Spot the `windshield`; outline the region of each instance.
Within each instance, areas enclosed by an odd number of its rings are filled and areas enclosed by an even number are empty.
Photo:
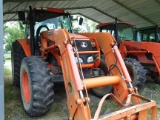
[[[118,33],[117,38],[118,36],[118,41],[123,40],[133,40],[134,39],[133,36],[133,31],[132,26],[131,26],[127,24],[118,24]]]
[[[133,36],[134,38],[133,31],[132,26],[131,26],[127,24],[117,24],[118,32],[117,31],[118,36],[117,34],[117,40],[119,44],[120,40],[133,40],[134,39]],[[115,37],[115,28],[114,24],[110,24],[105,26],[104,26],[100,28],[100,32],[107,32],[111,34]]]
[[[140,33],[140,37],[141,41],[153,42],[157,41],[155,39],[155,29],[153,28],[154,29],[149,29],[138,31]]]
[[[39,27],[43,25],[46,25],[48,28],[49,30],[54,29],[63,29],[61,28],[68,30],[66,31],[71,32],[70,18],[68,14],[55,13],[46,11],[36,11],[35,19],[36,23],[35,21],[35,27],[34,25],[35,33],[34,33],[36,36],[36,32]],[[47,30],[47,28],[45,27],[44,27],[39,31],[42,32]]]
[[[137,31],[137,36],[139,33],[140,37],[140,40],[146,42],[160,42],[160,27],[149,27],[147,28],[138,28],[141,29]]]

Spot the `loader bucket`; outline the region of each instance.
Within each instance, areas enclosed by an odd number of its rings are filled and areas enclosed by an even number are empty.
[[[146,97],[141,96],[137,94],[129,94],[128,96],[125,104],[121,102],[117,99],[117,97],[112,94],[106,94],[100,101],[97,109],[93,119],[91,120],[147,120],[148,110],[151,109],[151,118],[152,120],[156,120],[156,102],[145,98]],[[111,97],[114,101],[116,103],[121,107],[121,109],[117,111],[106,114],[107,115],[100,116],[101,109],[103,105],[104,101],[109,97]],[[135,97],[144,101],[139,104],[134,104],[136,105],[130,104],[133,96],[134,97]]]

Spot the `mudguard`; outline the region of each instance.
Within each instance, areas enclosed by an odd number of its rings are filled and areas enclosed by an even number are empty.
[[[31,51],[29,43],[27,43],[27,39],[18,39],[17,41],[20,43],[24,51],[26,56],[31,56]]]

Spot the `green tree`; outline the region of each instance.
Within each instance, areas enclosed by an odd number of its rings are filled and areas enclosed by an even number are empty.
[[[24,38],[25,34],[25,31],[24,26],[20,25],[22,24],[18,22],[13,22],[15,23],[10,23],[6,25],[4,25],[4,37],[5,51],[10,51],[12,46],[12,41],[13,43],[16,39],[23,38]]]
[[[82,33],[85,32],[83,33],[88,32],[95,32],[96,30],[96,25],[99,24],[89,19],[79,15],[75,15],[73,16],[77,17],[77,21],[73,21],[72,26],[73,24],[73,29],[75,33]],[[82,25],[78,25],[78,18],[79,18],[82,17],[83,19],[83,24]]]
[[[89,32],[95,32],[97,23],[89,19],[84,17],[83,25],[86,27],[88,33]]]

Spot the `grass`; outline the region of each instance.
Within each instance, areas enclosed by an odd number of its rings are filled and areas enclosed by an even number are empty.
[[[11,71],[8,67],[4,67],[4,74],[5,76],[10,75],[11,75]]]
[[[5,82],[5,88],[7,87],[7,89],[5,89],[5,92],[7,92],[7,94],[5,94],[5,100],[8,100],[8,99],[6,99],[6,96],[9,96],[7,98],[12,97],[12,95],[10,95],[10,93],[8,91],[11,91],[12,88],[11,87],[8,87],[8,85],[11,85],[11,70],[8,68],[7,67],[4,67],[4,82]],[[9,93],[9,94],[8,94]]]
[[[12,120],[23,119],[21,118],[25,119],[29,119],[29,118],[26,114],[22,107],[21,99],[20,94],[20,89],[15,87],[12,85],[10,79],[9,81],[5,79],[5,120],[10,120],[14,119]]]
[[[159,91],[160,93],[159,87],[160,89],[160,85],[156,83],[151,82],[147,82],[143,91],[141,94],[142,95],[143,95],[148,98],[151,99],[156,100],[157,103],[160,104],[160,99],[159,101],[160,96]]]
[[[58,120],[62,120],[67,119],[68,114],[69,114],[67,109],[65,96],[65,90],[60,89],[59,91],[55,92],[55,103],[51,109],[48,113],[44,115],[37,118],[37,117],[32,118],[30,117],[24,112],[21,101],[20,89],[15,87],[12,85],[12,81],[11,68],[7,67],[9,66],[4,66],[4,71],[5,89],[5,120],[22,120],[20,119],[27,120],[39,120],[47,119]],[[149,82],[151,83],[147,83],[145,88],[143,92],[139,94],[144,96],[147,98],[151,99],[156,100],[157,104],[157,110],[158,118],[160,118],[160,99],[159,101],[160,95],[160,85],[155,83]],[[110,99],[108,100],[106,100],[102,109],[102,114],[105,113],[110,110],[114,110],[116,107],[115,103]],[[96,97],[91,95],[88,96],[91,98],[90,108],[93,116],[97,107],[99,100],[101,100]],[[7,64],[11,62],[10,58],[9,60],[8,58],[6,61]]]
[[[10,63],[11,63],[11,59],[5,59],[5,62]]]
[[[4,75],[5,91],[4,89],[5,95],[4,93],[5,97],[4,95],[5,101],[5,120],[9,120],[13,118],[14,118],[13,120],[15,119],[19,119],[18,117],[17,118],[15,117],[17,116],[19,116],[20,113],[20,116],[23,116],[23,118],[26,118],[27,116],[23,110],[22,107],[21,101],[20,92],[19,88],[17,88],[12,85],[12,75],[11,68],[5,65],[4,66]],[[9,65],[10,67],[9,63],[10,65],[11,61],[10,59],[6,59],[5,64]]]

